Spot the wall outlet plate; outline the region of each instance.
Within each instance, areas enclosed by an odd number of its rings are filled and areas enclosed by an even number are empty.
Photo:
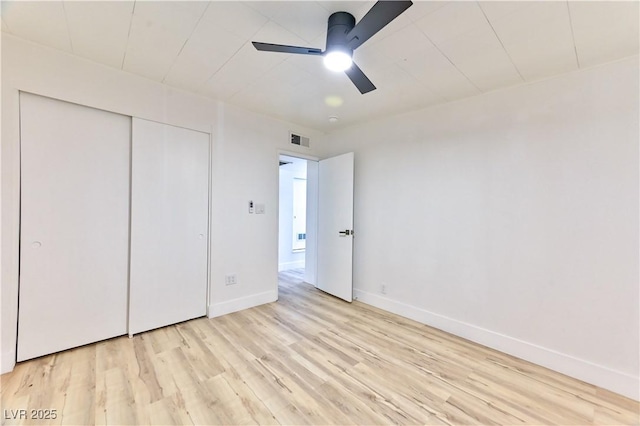
[[[230,286],[228,285],[233,285],[237,284],[237,277],[235,274],[225,275],[225,285]]]

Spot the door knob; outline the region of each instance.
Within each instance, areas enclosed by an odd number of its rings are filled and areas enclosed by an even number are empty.
[[[41,243],[40,241],[33,241],[31,244],[32,248],[40,248],[42,244]]]
[[[353,235],[353,231],[348,229],[344,231],[339,231],[339,235],[342,236],[346,236]]]
[[[205,235],[203,234],[199,234],[198,238],[200,239],[204,239]]]

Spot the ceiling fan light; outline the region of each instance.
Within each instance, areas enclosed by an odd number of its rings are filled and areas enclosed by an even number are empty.
[[[337,72],[345,71],[351,67],[353,62],[351,56],[347,53],[340,50],[328,52],[324,55],[324,64],[329,70]]]

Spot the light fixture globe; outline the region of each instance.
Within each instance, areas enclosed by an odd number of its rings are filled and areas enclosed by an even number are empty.
[[[329,70],[337,72],[341,72],[346,70],[351,67],[353,62],[351,56],[344,51],[340,50],[336,50],[325,53],[324,58],[324,64]]]

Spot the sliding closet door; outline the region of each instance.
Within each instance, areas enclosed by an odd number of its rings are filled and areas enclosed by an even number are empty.
[[[132,216],[129,333],[133,334],[206,315],[207,278],[209,134],[134,118],[133,123],[132,167]]]
[[[131,121],[129,117],[25,93],[20,94],[21,166],[20,281],[17,360],[24,360],[120,335],[126,334],[128,265],[130,140]]]

